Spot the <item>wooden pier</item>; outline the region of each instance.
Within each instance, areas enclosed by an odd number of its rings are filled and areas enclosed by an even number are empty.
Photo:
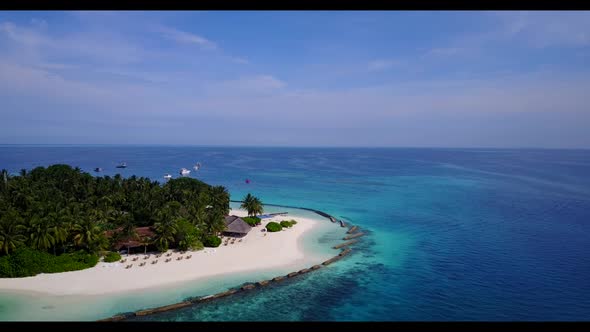
[[[281,216],[286,215],[289,213],[287,212],[281,212],[279,213],[275,213],[265,214],[263,215],[270,216]]]
[[[310,211],[329,219],[333,222],[339,221],[338,220],[329,214],[322,211],[309,208],[293,206],[286,205],[272,204],[266,203],[262,205],[268,206],[279,207],[295,209],[304,210]],[[243,203],[243,201],[235,200],[230,200],[230,202],[237,203]]]

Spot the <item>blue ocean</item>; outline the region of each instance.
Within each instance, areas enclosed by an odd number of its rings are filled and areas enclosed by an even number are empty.
[[[202,147],[156,146],[0,146],[0,167],[16,174],[19,170],[60,163],[71,164],[91,173],[95,167],[103,167],[103,175],[145,176],[162,181],[165,173],[177,176],[179,169],[200,162],[203,167],[190,175],[211,184],[227,186],[233,200],[238,200],[250,192],[266,203],[305,207],[321,210],[362,228],[366,233],[351,255],[331,266],[284,283],[176,311],[146,317],[141,320],[177,321],[345,321],[550,320],[589,320],[590,311],[590,150],[498,149],[330,148]],[[2,294],[0,298],[0,316],[11,307],[26,300]],[[123,300],[111,313],[126,310]],[[125,169],[114,168],[122,160],[129,166]]]

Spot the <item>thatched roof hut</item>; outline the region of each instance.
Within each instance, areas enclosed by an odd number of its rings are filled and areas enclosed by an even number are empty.
[[[118,239],[116,244],[114,245],[114,249],[119,250],[122,248],[133,248],[145,246],[147,241],[155,236],[155,234],[151,227],[147,226],[148,227],[138,227],[134,229],[137,235],[137,238],[125,237]],[[106,234],[107,237],[112,237],[117,233],[122,231],[122,228],[118,228],[113,231],[107,231]]]
[[[244,220],[236,216],[226,216],[225,219],[226,229],[223,233],[230,235],[236,235],[243,236],[247,234],[251,230],[251,226],[247,224]]]

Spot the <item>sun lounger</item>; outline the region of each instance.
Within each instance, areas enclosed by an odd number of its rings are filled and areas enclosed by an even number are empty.
[[[153,260],[151,264],[154,265],[152,264],[157,264],[158,260],[154,260],[154,262]]]
[[[131,260],[133,261],[137,261],[139,257],[136,257]]]

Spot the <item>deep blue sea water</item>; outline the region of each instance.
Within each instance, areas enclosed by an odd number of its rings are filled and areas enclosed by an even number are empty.
[[[181,167],[191,168],[198,161],[204,166],[192,176],[209,183],[227,186],[233,199],[239,199],[249,192],[269,203],[318,208],[370,231],[351,256],[327,268],[285,283],[218,301],[164,314],[143,318],[147,320],[371,320],[589,320],[590,313],[590,150],[423,149],[267,148],[88,146],[84,147],[0,146],[0,167],[16,173],[21,169],[60,163],[78,166],[90,173],[94,167],[104,167],[104,174],[143,175],[160,181],[166,172],[176,176]],[[127,161],[128,168],[120,171],[113,167],[120,161]]]

